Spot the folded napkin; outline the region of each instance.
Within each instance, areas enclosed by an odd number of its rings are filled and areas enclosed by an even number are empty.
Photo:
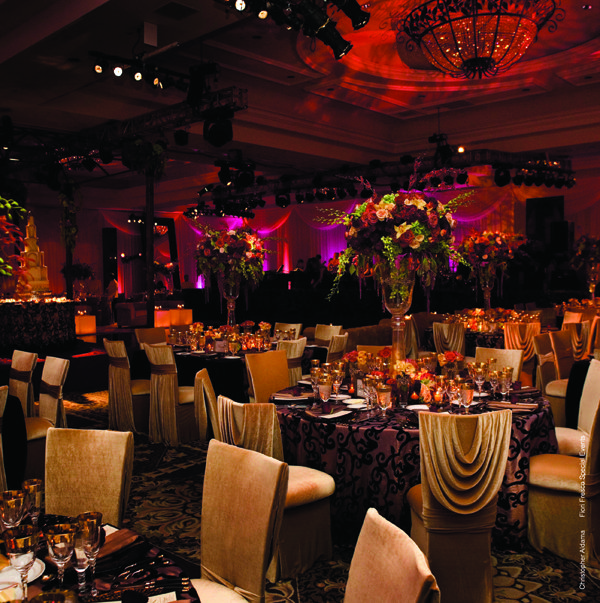
[[[104,545],[102,546],[98,555],[97,572],[100,575],[105,575],[117,573],[122,568],[136,562],[144,558],[152,547],[150,543],[143,539],[139,534],[127,529],[123,529],[112,533],[106,537]]]
[[[325,413],[320,409],[316,409],[314,410],[310,409],[304,410],[305,414],[311,417],[321,419],[333,419],[341,417],[352,413],[353,411],[348,409],[346,405],[340,404],[330,406],[332,411]]]
[[[279,393],[273,394],[273,399],[278,400],[305,400],[313,396],[313,392],[302,392],[296,395],[289,393]]]
[[[530,387],[526,387],[519,390],[510,389],[510,395],[515,395],[518,397],[522,397],[533,398],[541,396],[541,391],[537,388]]]
[[[494,401],[487,404],[488,408],[497,409],[509,409],[514,412],[529,412],[537,410],[539,405],[536,403],[524,403],[518,402],[514,404],[508,402]]]
[[[98,554],[98,559],[101,559],[117,552],[131,545],[141,538],[140,534],[128,529],[121,529],[112,533],[105,538],[104,544],[101,548]]]

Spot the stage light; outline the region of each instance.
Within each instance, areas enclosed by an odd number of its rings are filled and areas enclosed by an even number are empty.
[[[336,190],[336,196],[338,199],[343,200],[347,195],[347,194],[346,190],[342,187],[338,187]]]
[[[231,172],[228,166],[222,166],[218,173],[218,175],[220,182],[226,186],[230,186],[232,183],[232,179]]]
[[[362,10],[361,7],[356,0],[332,0],[334,4],[340,8],[351,21],[354,30],[357,30],[365,26],[369,21],[370,17],[370,13]]]
[[[243,12],[246,8],[246,4],[245,0],[236,0],[235,5],[236,10],[240,11],[238,12]]]
[[[113,72],[116,77],[121,77],[123,73],[123,67],[119,65],[118,65],[113,68]]]
[[[105,59],[100,59],[95,62],[94,66],[94,70],[97,74],[101,74],[105,72],[108,68],[108,63]]]
[[[465,152],[465,147],[461,145],[459,147],[458,145],[457,151],[460,155],[461,154]]]
[[[534,184],[535,176],[534,172],[528,171],[526,171],[524,177],[524,185],[527,186],[531,186]]]
[[[524,180],[524,175],[522,170],[517,170],[512,180],[513,180],[513,184],[517,186],[521,186],[523,184]]]
[[[544,185],[545,178],[545,174],[543,171],[539,171],[535,174],[534,181],[534,185],[540,187],[543,183]]]
[[[352,184],[351,184],[346,187],[349,197],[356,197],[357,193],[357,191],[356,187]]]
[[[440,185],[442,181],[439,177],[435,176],[434,176],[429,179],[429,185],[432,187],[436,188]]]
[[[250,167],[246,167],[239,170],[237,175],[235,181],[237,187],[242,188],[250,186],[254,183],[254,171]]]
[[[306,0],[298,5],[298,9],[304,18],[304,34],[311,37],[315,36],[332,49],[332,50],[337,61],[352,49],[352,44],[343,39],[341,35],[336,28],[336,23],[329,18],[325,12]]]
[[[511,178],[509,170],[505,169],[496,169],[494,179],[495,184],[499,187],[503,187],[507,185],[511,182]]]
[[[289,206],[290,204],[290,195],[287,193],[280,193],[276,195],[276,197],[275,202],[278,207],[285,208]]]
[[[445,175],[443,180],[446,185],[451,186],[454,184],[454,177],[450,174],[446,174],[448,175]]]
[[[229,142],[233,139],[233,131],[231,119],[233,116],[233,110],[223,107],[215,109],[208,109],[201,114],[205,118],[203,131],[204,139],[213,146],[220,147]]]

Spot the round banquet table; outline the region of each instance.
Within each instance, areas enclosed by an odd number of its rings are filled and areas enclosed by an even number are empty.
[[[329,474],[335,479],[336,487],[331,503],[333,529],[337,534],[353,538],[357,536],[368,508],[374,507],[387,519],[400,526],[407,526],[409,519],[408,506],[405,502],[408,490],[420,482],[419,438],[417,413],[397,408],[390,417],[379,415],[367,419],[365,411],[334,420],[316,419],[306,414],[303,409],[292,405],[277,406],[286,463],[316,468]],[[554,453],[558,450],[552,413],[548,401],[542,400],[537,411],[520,413],[513,412],[511,445],[507,466],[498,502],[498,512],[493,537],[495,544],[504,548],[519,548],[527,539],[527,483],[530,457],[538,454]]]

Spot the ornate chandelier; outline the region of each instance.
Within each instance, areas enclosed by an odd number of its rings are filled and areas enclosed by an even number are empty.
[[[492,76],[505,71],[521,58],[544,25],[550,20],[549,30],[556,31],[556,21],[564,19],[564,9],[557,9],[554,0],[430,0],[412,10],[402,21],[396,21],[396,28],[405,33],[420,49],[433,66],[453,77],[472,79],[476,77]]]

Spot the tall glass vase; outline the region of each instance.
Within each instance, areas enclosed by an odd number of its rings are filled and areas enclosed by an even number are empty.
[[[227,303],[227,325],[233,327],[236,323],[235,313],[236,305],[236,301],[239,296],[239,292],[240,284],[238,280],[233,282],[223,282],[223,296]]]
[[[596,295],[595,296],[596,286],[600,279],[600,263],[592,263],[587,266],[587,277],[588,287],[591,297],[592,302],[595,303]]]
[[[495,281],[495,270],[492,270],[491,265],[482,269],[480,273],[480,285],[483,293],[484,307],[486,314],[489,314],[491,310],[491,294],[494,287]]]
[[[390,375],[395,378],[400,371],[400,363],[406,359],[406,344],[404,316],[411,306],[415,279],[415,271],[407,269],[385,270],[380,275],[380,281],[384,303],[386,308],[392,315],[392,352],[390,360]]]

